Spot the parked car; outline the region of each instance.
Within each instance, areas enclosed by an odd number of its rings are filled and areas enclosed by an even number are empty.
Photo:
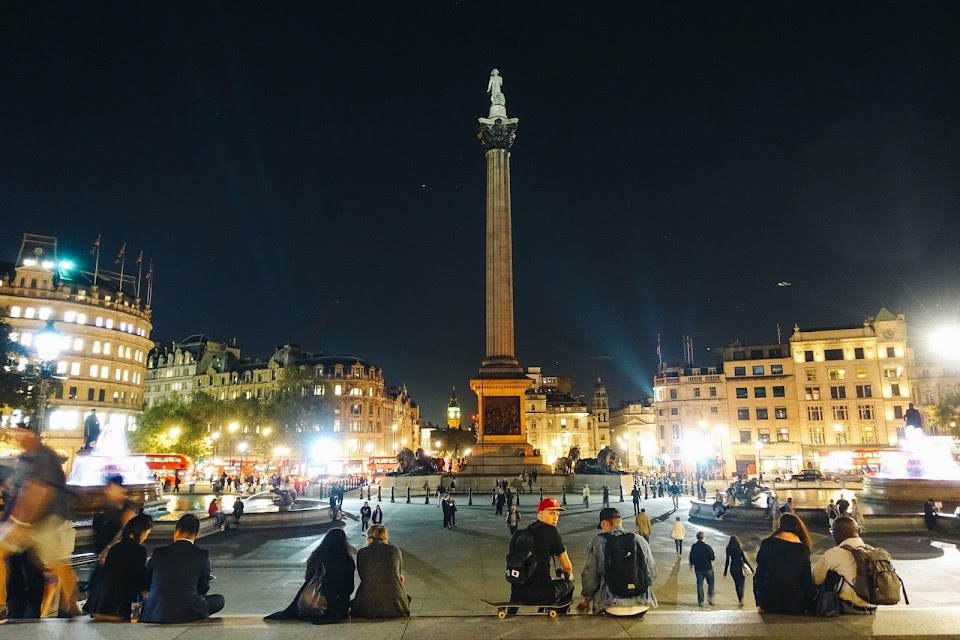
[[[824,474],[818,469],[805,469],[797,473],[791,475],[789,479],[791,481],[795,480],[801,482],[809,482],[821,480],[824,480]]]

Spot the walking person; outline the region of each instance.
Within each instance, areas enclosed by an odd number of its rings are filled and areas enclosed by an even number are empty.
[[[506,496],[504,490],[502,488],[498,489],[498,490],[494,500],[495,508],[495,515],[503,515],[503,508],[506,502]]]
[[[442,528],[450,528],[450,502],[448,494],[444,494],[441,501],[442,515]]]
[[[649,516],[646,512],[645,508],[641,508],[639,513],[636,517],[635,521],[637,534],[644,538],[649,543],[652,532],[652,525]]]
[[[675,510],[679,508],[679,499],[681,491],[679,485],[674,481],[669,487],[669,493],[672,500],[673,506]]]
[[[774,495],[770,503],[771,521],[771,530],[776,531],[780,528],[781,510],[780,503],[777,497]]]
[[[675,546],[678,559],[682,557],[682,550],[683,540],[685,537],[685,529],[680,517],[677,517],[670,533],[670,537],[675,541]]]
[[[609,488],[605,484],[602,488],[602,508],[609,508]]]
[[[521,515],[515,504],[510,508],[510,512],[507,516],[506,521],[507,525],[512,536],[518,530],[521,517]]]
[[[937,511],[935,502],[933,498],[929,498],[923,505],[924,515],[924,522],[926,527],[929,531],[933,531],[936,527],[937,517]]]
[[[584,485],[582,492],[582,497],[584,506],[589,509],[590,489],[588,485]]]
[[[851,500],[850,517],[855,521],[858,526],[858,535],[864,533],[864,515],[863,508],[855,496]]]
[[[448,496],[449,510],[449,522],[450,528],[456,527],[456,516],[457,508],[455,500],[452,496]]]
[[[828,528],[832,533],[834,524],[837,518],[841,517],[840,516],[839,510],[835,503],[832,498],[825,510],[828,517]]]
[[[366,532],[369,526],[370,520],[373,511],[366,500],[360,510],[361,522],[361,532]]]
[[[695,571],[697,590],[698,606],[702,607],[704,602],[704,593],[703,584],[705,580],[708,587],[707,600],[710,605],[714,605],[715,578],[712,563],[715,558],[714,549],[704,542],[705,534],[701,531],[696,534],[696,541],[691,548],[689,558],[690,565]]]
[[[374,508],[371,518],[372,524],[376,525],[383,523],[383,513],[379,504]]]
[[[634,516],[638,515],[640,512],[640,492],[638,487],[635,483],[632,489],[631,494],[634,510]]]
[[[737,536],[731,536],[730,540],[726,548],[726,559],[724,569],[724,577],[726,577],[728,570],[734,582],[738,601],[738,607],[744,607],[744,585],[745,581],[744,566],[752,573],[753,568],[749,563],[744,552],[742,545]]]

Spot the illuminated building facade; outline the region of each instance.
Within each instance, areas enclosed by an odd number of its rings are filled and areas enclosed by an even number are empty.
[[[12,328],[11,338],[32,352],[33,337],[49,323],[63,336],[61,354],[55,365],[55,375],[63,378],[48,401],[44,437],[47,444],[69,459],[83,444],[83,422],[94,408],[102,429],[107,426],[131,431],[136,425],[136,418],[142,408],[146,358],[153,345],[149,338],[152,329],[150,305],[136,295],[140,283],[133,278],[119,274],[102,270],[92,273],[81,269],[71,260],[59,253],[56,238],[29,234],[24,236],[17,262],[0,264],[0,303]],[[8,427],[22,419],[5,408],[1,426]]]
[[[243,362],[238,348],[210,341],[200,336],[178,344],[174,350],[160,347],[151,354],[148,363],[148,394],[152,403],[175,394],[187,399],[197,390],[222,400],[247,399],[267,400],[278,390],[282,368],[293,366],[311,372],[316,381],[313,394],[329,398],[331,415],[320,417],[313,427],[321,441],[329,442],[331,449],[324,454],[327,458],[342,462],[345,470],[360,471],[366,458],[393,454],[396,448],[420,446],[419,407],[404,387],[385,386],[382,370],[363,360],[350,356],[319,356],[302,350],[298,345],[288,344],[279,348],[267,362]],[[241,434],[262,434],[261,425],[238,425]],[[229,425],[211,425],[212,429],[221,431]],[[167,387],[179,384],[179,388]]]
[[[540,367],[529,367],[526,374],[533,382],[532,387],[525,392],[524,409],[529,444],[535,449],[540,449],[544,463],[553,464],[557,458],[566,456],[572,447],[579,446],[583,458],[595,457],[597,452],[609,443],[608,436],[605,432],[602,439],[597,427],[597,421],[589,406],[581,396],[573,395],[571,378],[552,376],[542,376]]]
[[[621,403],[620,407],[611,411],[609,417],[610,443],[618,453],[620,460],[620,468],[624,470],[640,470],[646,472],[654,471],[654,461],[658,458],[659,450],[656,421],[656,411],[652,398],[646,398],[640,401]]]
[[[729,450],[722,451],[724,441],[728,439],[726,384],[722,369],[717,367],[665,367],[654,380],[654,399],[659,450],[653,462],[655,471],[671,473],[695,473],[699,461],[711,459],[721,462]]]

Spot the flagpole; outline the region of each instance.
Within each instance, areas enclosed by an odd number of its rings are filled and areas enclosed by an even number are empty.
[[[141,251],[137,259],[138,269],[138,276],[136,290],[136,296],[139,300],[141,291],[142,265],[143,251]]]
[[[661,346],[661,340],[660,335],[658,332],[657,341],[657,346],[658,364],[659,368],[658,370],[661,374],[663,371],[663,364]]]
[[[100,254],[100,248],[101,236],[99,233],[97,240],[95,244],[95,269],[93,281],[93,286],[97,286],[98,273]]]
[[[125,261],[125,242],[121,248],[119,257],[121,265],[119,282],[118,289],[118,293],[122,295],[123,291],[123,284]]]

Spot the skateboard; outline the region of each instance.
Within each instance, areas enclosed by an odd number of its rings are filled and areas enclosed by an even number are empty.
[[[483,599],[479,600],[486,605],[497,610],[497,615],[500,620],[505,619],[508,614],[508,610],[513,610],[510,615],[521,614],[528,615],[545,614],[552,618],[558,617],[558,610],[570,607],[572,606],[572,601],[562,604],[538,605],[528,605],[519,603],[505,602],[494,602]]]

